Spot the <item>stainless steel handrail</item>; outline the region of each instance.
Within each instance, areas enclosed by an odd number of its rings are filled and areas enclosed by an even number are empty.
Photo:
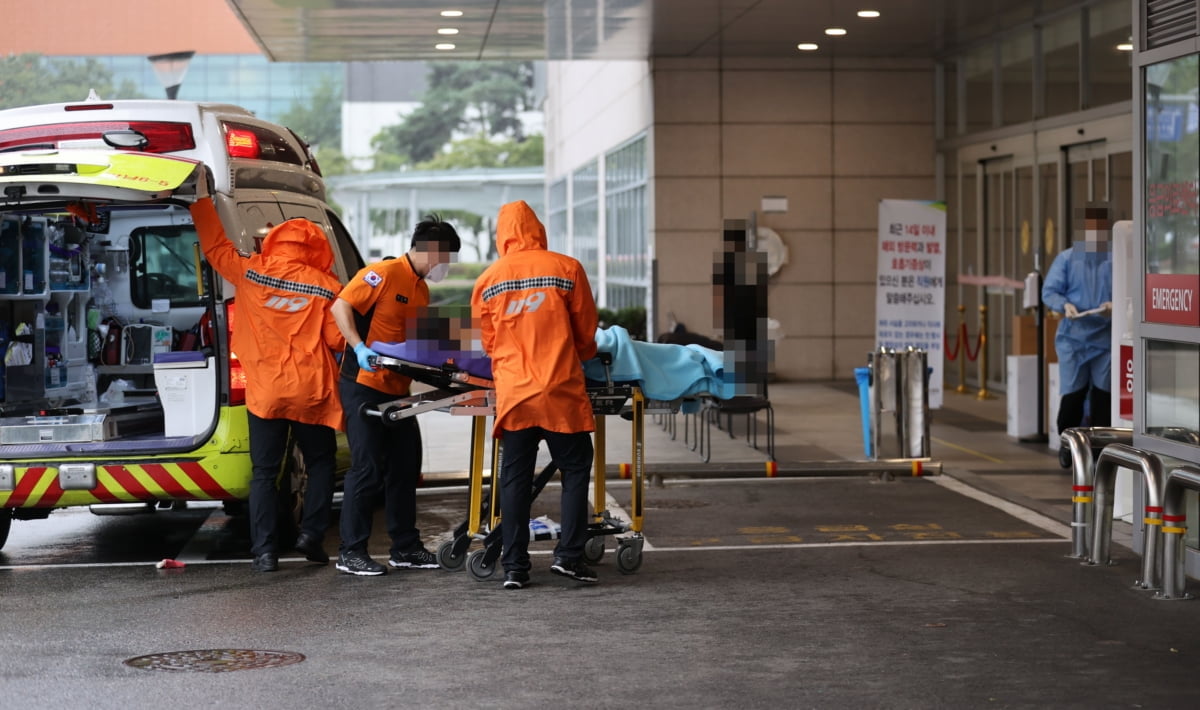
[[[1111,545],[1113,514],[1113,498],[1117,468],[1121,466],[1139,471],[1143,476],[1147,491],[1144,521],[1146,525],[1143,541],[1141,578],[1134,583],[1140,589],[1156,589],[1158,580],[1157,567],[1162,508],[1161,502],[1163,474],[1161,460],[1154,454],[1142,451],[1125,444],[1115,443],[1105,447],[1096,461],[1094,477],[1095,493],[1092,547],[1086,563],[1090,565],[1111,565],[1110,549]]]
[[[1163,485],[1163,531],[1164,538],[1162,563],[1163,579],[1161,591],[1155,594],[1155,599],[1168,600],[1179,600],[1192,598],[1185,590],[1186,581],[1183,554],[1183,536],[1186,531],[1186,511],[1184,505],[1184,490],[1189,488],[1200,492],[1200,468],[1190,465],[1181,465],[1168,470]]]
[[[1117,443],[1132,445],[1132,429],[1104,427],[1078,427],[1068,429],[1061,434],[1060,440],[1070,451],[1072,463],[1072,518],[1071,527],[1072,551],[1069,557],[1076,559],[1086,559],[1088,551],[1088,546],[1092,525],[1092,514],[1094,495],[1094,470],[1093,447]]]

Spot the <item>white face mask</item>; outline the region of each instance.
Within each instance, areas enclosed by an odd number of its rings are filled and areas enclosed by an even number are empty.
[[[435,283],[440,282],[446,278],[449,268],[449,263],[439,263],[431,267],[425,278],[427,281]]]

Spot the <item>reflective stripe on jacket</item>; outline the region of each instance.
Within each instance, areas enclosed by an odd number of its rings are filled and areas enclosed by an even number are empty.
[[[262,418],[283,419],[343,429],[343,417],[337,390],[337,365],[334,355],[346,346],[329,309],[342,285],[332,273],[333,252],[321,227],[305,219],[291,219],[276,226],[265,236],[260,254],[245,256],[228,240],[211,199],[202,199],[190,208],[204,254],[215,270],[236,287],[237,319],[231,345],[247,375],[246,402],[249,411]]]
[[[586,388],[581,362],[594,356],[597,313],[590,286],[582,265],[571,257],[548,251],[545,229],[530,207],[522,200],[502,206],[497,219],[497,244],[500,258],[478,277],[472,295],[473,314],[480,324],[484,349],[492,359],[497,401],[495,436],[502,430],[518,430],[537,426],[554,432],[569,433],[594,431],[594,419]]]

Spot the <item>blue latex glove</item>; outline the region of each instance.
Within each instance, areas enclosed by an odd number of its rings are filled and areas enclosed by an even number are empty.
[[[361,342],[354,347],[355,353],[359,367],[373,373],[376,369],[374,360],[379,356],[364,343]]]

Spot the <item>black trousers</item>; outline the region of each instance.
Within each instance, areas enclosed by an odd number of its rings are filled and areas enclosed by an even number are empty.
[[[1110,392],[1089,386],[1077,391],[1061,395],[1057,418],[1057,426],[1060,434],[1068,428],[1083,426],[1084,422],[1084,402],[1090,398],[1090,426],[1097,427],[1109,427],[1111,420],[1111,396]]]
[[[330,523],[336,452],[336,434],[330,427],[280,419],[261,418],[248,412],[248,423],[252,472],[249,503],[251,550],[254,555],[277,552],[276,532],[279,515],[291,515],[290,511],[280,511],[277,482],[281,473],[290,434],[303,456],[307,476],[300,532],[321,541]]]
[[[560,470],[562,485],[560,505],[562,534],[555,549],[555,556],[568,561],[578,560],[582,555],[588,536],[588,505],[587,494],[593,457],[593,446],[589,432],[559,433],[535,428],[502,432],[503,449],[500,476],[501,529],[503,548],[501,563],[505,571],[528,571],[530,567],[528,551],[530,513],[532,501],[532,484],[538,447],[541,440],[546,440],[551,455]]]
[[[366,416],[360,413],[364,405],[374,406],[397,399],[396,395],[381,392],[344,378],[339,383],[341,400],[346,417],[346,432],[351,454],[351,466],[345,477],[340,523],[341,544],[338,551],[366,553],[372,525],[375,503],[382,491],[384,498],[386,527],[391,540],[390,554],[409,552],[423,545],[416,525],[416,489],[422,465],[422,445],[420,431],[415,417],[385,426],[380,418]]]

